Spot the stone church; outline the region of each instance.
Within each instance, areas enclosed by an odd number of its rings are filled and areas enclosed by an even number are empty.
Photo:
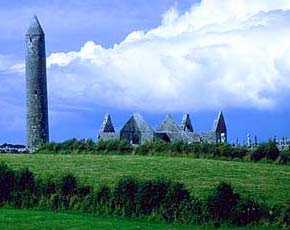
[[[130,143],[136,145],[157,140],[160,139],[169,142],[182,141],[188,143],[227,143],[227,130],[225,120],[222,111],[218,115],[217,119],[214,122],[212,131],[204,133],[198,133],[194,131],[192,123],[189,114],[185,114],[182,119],[181,124],[177,124],[171,116],[167,115],[165,118],[155,130],[152,128],[150,126],[139,113],[133,114],[120,131],[121,132],[116,132],[113,125],[110,114],[106,114],[103,122],[102,126],[98,135],[98,140],[126,140]]]

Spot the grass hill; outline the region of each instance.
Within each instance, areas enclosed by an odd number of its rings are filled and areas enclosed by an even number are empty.
[[[0,161],[6,162],[10,166],[15,169],[24,168],[28,168],[38,176],[43,177],[59,177],[64,174],[71,173],[78,177],[82,183],[88,184],[96,187],[102,184],[114,185],[122,176],[131,176],[142,179],[168,178],[174,181],[184,183],[193,195],[201,196],[205,197],[209,192],[215,186],[221,181],[230,182],[235,189],[240,193],[244,195],[250,195],[256,198],[261,198],[271,204],[284,204],[289,200],[290,182],[290,166],[262,163],[213,160],[188,158],[181,157],[133,156],[126,155],[122,156],[102,155],[48,155],[34,154],[20,155],[0,154]]]

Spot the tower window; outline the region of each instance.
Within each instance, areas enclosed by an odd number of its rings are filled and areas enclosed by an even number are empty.
[[[35,95],[36,97],[37,95],[37,91],[36,89],[34,93]]]

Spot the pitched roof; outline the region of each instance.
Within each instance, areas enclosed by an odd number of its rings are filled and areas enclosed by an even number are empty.
[[[156,130],[158,132],[170,132],[177,133],[181,132],[181,130],[171,116],[172,115],[167,115],[166,117],[161,123]]]
[[[115,131],[115,130],[112,123],[110,114],[108,113],[106,113],[104,119],[104,120],[101,127],[100,132],[103,133],[114,133]]]
[[[181,128],[183,131],[192,132],[194,131],[193,128],[189,114],[184,114],[183,117],[181,125]]]
[[[125,130],[126,129],[134,128],[140,131],[141,132],[152,132],[153,134],[153,130],[139,113],[134,113],[124,126],[121,132]]]
[[[217,118],[214,122],[213,129],[214,132],[216,132],[220,130],[226,130],[226,126],[224,118],[223,113],[224,112],[220,111]]]

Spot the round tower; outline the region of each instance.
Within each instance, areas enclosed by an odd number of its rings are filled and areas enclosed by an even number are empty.
[[[47,96],[46,62],[45,43],[45,36],[40,24],[36,16],[34,16],[25,37],[26,49],[25,53],[26,65],[26,95],[27,117],[26,115],[27,123],[27,146],[32,152],[37,148],[39,144],[44,143],[49,141],[48,109]]]

